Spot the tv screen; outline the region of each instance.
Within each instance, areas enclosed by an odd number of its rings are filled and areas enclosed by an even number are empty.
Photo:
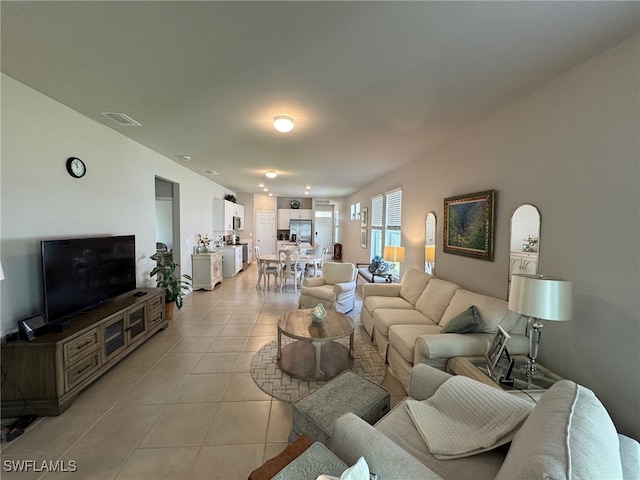
[[[44,305],[47,323],[57,323],[73,317],[113,297],[136,289],[135,251],[135,235],[41,241]]]

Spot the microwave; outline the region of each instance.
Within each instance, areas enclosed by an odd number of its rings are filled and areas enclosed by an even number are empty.
[[[233,228],[234,230],[238,230],[242,229],[241,217],[234,216],[233,219]]]

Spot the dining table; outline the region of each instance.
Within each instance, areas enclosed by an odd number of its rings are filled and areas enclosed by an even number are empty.
[[[257,257],[258,277],[256,288],[264,288],[264,285],[261,287],[261,283],[266,283],[264,278],[263,269],[270,265],[280,265],[280,258],[278,254],[264,254]],[[318,264],[321,264],[323,258],[322,253],[317,254],[298,254],[298,262],[301,264],[312,264],[314,276],[316,276]]]

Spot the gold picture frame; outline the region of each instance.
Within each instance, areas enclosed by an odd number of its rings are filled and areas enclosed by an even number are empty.
[[[494,261],[494,248],[495,190],[488,190],[479,192],[451,197],[444,199],[444,233],[443,252],[477,258],[489,261]]]

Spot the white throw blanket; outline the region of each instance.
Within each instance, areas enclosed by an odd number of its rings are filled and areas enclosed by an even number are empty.
[[[406,407],[419,432],[432,454],[439,459],[450,459],[463,457],[490,450],[510,441],[519,427],[526,419],[533,407],[530,402],[495,388],[463,376],[453,376],[445,381],[429,399],[423,401],[407,400]]]

